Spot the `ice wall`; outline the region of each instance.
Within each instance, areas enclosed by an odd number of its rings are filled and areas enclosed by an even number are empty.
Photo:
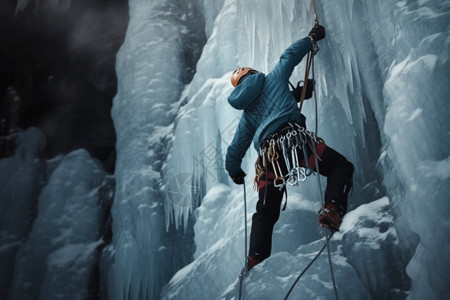
[[[385,195],[389,196],[389,204],[385,207],[396,219],[387,225],[380,221],[379,235],[396,227],[395,239],[388,239],[382,248],[389,249],[373,260],[370,253],[358,251],[359,259],[365,259],[373,264],[365,264],[354,257],[351,243],[344,249],[346,260],[356,269],[363,284],[373,297],[404,298],[409,288],[409,281],[405,275],[405,267],[412,281],[410,299],[421,299],[426,296],[438,299],[449,295],[445,270],[450,264],[444,257],[450,240],[443,234],[447,229],[448,198],[449,122],[447,117],[449,106],[446,100],[450,90],[447,83],[449,78],[449,2],[430,1],[364,2],[346,1],[338,3],[317,1],[319,21],[327,27],[327,38],[318,44],[321,49],[315,60],[315,73],[318,83],[316,92],[319,99],[319,134],[333,147],[348,157],[356,165],[355,186],[349,204],[350,210]],[[214,24],[214,28],[205,47],[193,81],[183,93],[187,103],[178,112],[173,148],[170,153],[172,160],[165,165],[167,174],[204,172],[206,189],[214,188],[215,184],[224,182],[220,173],[221,163],[239,114],[227,107],[226,98],[231,90],[228,80],[230,71],[238,65],[251,66],[266,73],[275,64],[280,53],[294,40],[307,34],[312,25],[312,13],[309,1],[284,1],[280,2],[234,1],[226,1]],[[192,293],[206,299],[218,296],[214,292],[233,278],[225,268],[234,268],[234,275],[240,270],[229,259],[242,256],[243,242],[218,241],[196,249],[196,261],[178,273],[164,290],[166,299],[182,299],[183,295]],[[242,187],[231,186],[230,196],[217,199],[227,199],[223,215],[214,217],[202,216],[207,211],[199,207],[196,229],[196,245],[204,245],[205,238],[220,234],[220,230],[211,232],[208,220],[213,219],[220,228],[235,228],[233,232],[243,235],[243,227],[234,227],[239,218],[228,216],[229,211],[242,215],[242,194],[232,192]],[[310,180],[302,188],[300,200],[313,200],[316,194],[315,180]],[[314,107],[310,101],[304,108],[310,129],[314,127]],[[253,162],[255,158],[254,152],[248,154],[242,168],[253,176]],[[175,209],[176,219],[180,223],[190,208]],[[399,280],[385,281],[386,272]],[[383,272],[376,270],[375,265],[387,265]],[[293,80],[301,78],[301,72],[294,72]],[[279,243],[289,245],[289,240],[280,238]],[[250,196],[250,207],[254,206],[255,198]],[[208,274],[208,265],[214,265],[214,270]],[[370,247],[370,243],[361,242],[363,248]],[[280,227],[288,225],[280,219]],[[305,228],[306,223],[299,222],[300,227]],[[194,286],[202,292],[197,295]],[[432,205],[424,200],[431,198]],[[318,295],[312,292],[311,299]]]
[[[13,157],[7,158],[0,160],[0,253],[1,257],[0,264],[0,298],[5,299],[7,298],[14,270],[15,257],[23,240],[29,232],[32,225],[32,216],[36,203],[36,199],[42,188],[44,176],[44,161],[37,158],[37,153],[41,147],[44,137],[42,132],[35,128],[31,128],[26,131],[18,133],[18,146]]]
[[[409,299],[443,299],[450,295],[448,266],[450,266],[450,259],[447,254],[450,249],[450,240],[447,233],[450,228],[448,221],[450,186],[450,122],[448,116],[450,109],[448,98],[450,94],[450,63],[449,59],[450,39],[450,1],[418,1],[417,3],[399,2],[392,12],[397,30],[392,46],[395,50],[392,63],[389,67],[383,91],[384,101],[388,108],[383,126],[383,131],[386,137],[385,151],[384,182],[393,197],[392,203],[398,216],[398,229],[405,235],[404,242],[408,247],[415,238],[409,230],[418,236],[419,242],[417,248],[411,247],[415,252],[407,267],[408,276],[413,280]]]
[[[105,212],[104,205],[111,197],[110,179],[99,162],[91,157],[87,151],[81,149],[64,156],[60,156],[50,160],[40,159],[37,154],[45,141],[43,133],[38,129],[31,127],[26,132],[18,131],[18,146],[13,157],[0,160],[0,231],[1,253],[0,268],[1,286],[0,295],[1,299],[59,299],[68,297],[72,299],[86,299],[96,294],[99,288],[97,282],[98,271],[96,267],[103,240]]]
[[[116,197],[112,209],[113,221],[113,244],[109,249],[113,256],[104,260],[112,262],[106,271],[108,280],[107,294],[109,299],[158,299],[161,287],[172,275],[178,269],[192,259],[193,251],[192,230],[165,227],[165,221],[163,196],[161,192],[161,169],[168,156],[171,139],[171,134],[180,96],[185,84],[191,80],[195,70],[195,65],[205,40],[205,19],[200,1],[181,1],[175,0],[153,1],[141,1],[133,0],[129,2],[130,20],[125,40],[117,56],[118,92],[114,100],[112,113],[117,134]],[[174,178],[174,185],[179,178]]]
[[[59,299],[69,297],[73,299],[86,299],[89,295],[94,267],[97,259],[96,250],[102,243],[100,230],[103,213],[99,205],[98,192],[103,182],[105,174],[99,162],[94,161],[85,150],[77,150],[64,157],[49,179],[49,183],[44,188],[38,199],[37,216],[27,239],[22,245],[16,257],[16,263],[8,299]]]
[[[267,73],[274,66],[283,50],[295,40],[305,36],[314,23],[310,1],[263,1],[249,0],[203,1],[187,7],[176,1],[134,1],[130,2],[130,23],[126,40],[118,56],[119,91],[114,104],[113,114],[118,135],[117,194],[114,209],[114,242],[110,249],[112,266],[108,274],[110,296],[119,299],[158,298],[161,286],[177,268],[194,258],[193,262],[178,272],[164,289],[162,298],[183,299],[192,296],[199,299],[215,299],[232,283],[243,261],[243,187],[231,185],[223,169],[225,151],[232,138],[240,113],[231,109],[226,100],[232,88],[229,82],[230,72],[239,65],[250,66]],[[445,257],[449,241],[445,234],[449,180],[448,171],[449,150],[448,87],[449,1],[340,1],[316,1],[319,20],[327,29],[327,38],[319,43],[320,50],[315,60],[316,93],[319,100],[318,134],[331,146],[346,156],[356,167],[354,188],[349,204],[350,211],[368,203],[358,216],[366,221],[356,222],[344,221],[354,227],[333,241],[333,254],[339,266],[338,272],[352,279],[352,285],[340,284],[341,292],[351,298],[351,290],[355,284],[362,295],[401,300],[409,292],[410,299],[421,299],[424,295],[437,299],[448,295],[446,268],[450,263],[433,257]],[[299,188],[290,189],[289,211],[283,214],[275,230],[273,256],[265,264],[270,275],[276,272],[277,260],[302,264],[316,249],[321,236],[315,220],[319,204],[315,179],[310,179]],[[307,293],[312,298],[331,295],[323,261],[307,281],[315,288]],[[250,149],[242,166],[247,173],[248,217],[252,212],[257,198],[250,188],[256,152]],[[208,38],[205,45],[199,42],[194,45],[203,47],[200,59],[186,60],[187,45],[200,30]],[[315,130],[314,102],[310,101],[303,105],[308,127]],[[196,61],[195,73],[185,78],[186,65]],[[292,75],[293,82],[303,78],[303,63]],[[192,242],[193,215],[195,219],[195,254]],[[253,279],[266,283],[262,272]],[[278,280],[273,288],[287,285],[285,281]],[[245,295],[258,289],[250,284]],[[325,295],[318,293],[319,288],[327,288]],[[201,15],[202,23],[194,23]],[[178,241],[183,237],[184,248]],[[375,247],[371,238],[379,242]]]
[[[100,283],[102,299],[198,299],[231,298],[235,296],[234,283],[244,259],[244,207],[242,186],[231,185],[222,165],[225,151],[233,136],[240,114],[229,106],[226,100],[232,88],[229,82],[230,72],[239,65],[251,66],[263,72],[269,72],[281,53],[291,42],[306,35],[314,23],[310,1],[204,0],[130,0],[130,25],[126,39],[117,57],[119,85],[112,112],[117,132],[117,185],[113,216],[113,242],[104,250],[98,267],[104,218],[101,202],[110,197],[111,180],[84,149],[47,161],[37,158],[43,134],[33,128],[18,134],[19,146],[14,156],[0,161],[0,298],[18,299],[89,298]],[[316,1],[319,20],[327,29],[327,38],[319,43],[321,49],[315,60],[316,91],[319,101],[318,133],[326,142],[349,158],[356,165],[355,184],[341,234],[332,238],[331,249],[341,299],[351,299],[356,291],[360,298],[413,299],[449,299],[449,232],[450,146],[449,97],[450,2],[433,0],[369,1],[340,1]],[[245,281],[244,294],[248,299],[275,298],[284,290],[323,243],[323,233],[317,229],[316,215],[319,205],[315,179],[311,178],[299,188],[289,188],[288,210],[282,214],[274,233],[273,256],[253,271]],[[326,257],[321,257],[293,294],[311,299],[333,297]],[[255,151],[251,149],[242,164],[247,174],[247,208],[248,226],[257,199],[251,188]],[[70,7],[71,0],[34,2],[62,13]],[[314,105],[311,100],[304,105],[308,128],[315,129]],[[293,73],[293,82],[303,78],[303,64]],[[17,10],[25,9],[33,1],[19,0]],[[93,280],[101,272],[101,283]]]

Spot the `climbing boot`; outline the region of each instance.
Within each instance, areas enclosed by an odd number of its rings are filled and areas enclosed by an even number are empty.
[[[320,211],[318,218],[321,227],[326,228],[332,231],[333,232],[339,231],[339,228],[342,222],[342,221],[344,214],[342,210],[336,205],[332,203],[328,203],[330,204],[326,204],[324,208]]]
[[[251,255],[248,257],[247,264],[247,271],[250,271],[253,267],[261,262],[261,260],[260,260],[255,257]]]

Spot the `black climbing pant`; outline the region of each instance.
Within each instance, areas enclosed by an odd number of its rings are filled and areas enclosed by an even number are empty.
[[[253,214],[250,241],[249,255],[253,256],[261,261],[269,257],[271,252],[273,228],[279,217],[282,199],[286,186],[280,191],[279,187],[274,187],[273,181],[259,187],[259,199],[256,206],[256,212]],[[319,165],[319,173],[327,178],[327,184],[325,194],[325,204],[332,202],[336,204],[345,214],[347,207],[347,201],[348,193],[352,186],[352,178],[354,169],[353,164],[349,162],[346,158],[332,148],[325,146],[323,152],[320,156]],[[270,162],[266,166],[267,174],[274,172]],[[283,159],[279,159],[280,164],[284,165]],[[312,155],[310,149],[307,155]],[[285,165],[281,167],[285,169]]]

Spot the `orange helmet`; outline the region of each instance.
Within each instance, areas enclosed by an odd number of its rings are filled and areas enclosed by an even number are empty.
[[[232,73],[231,78],[231,82],[234,87],[235,87],[238,85],[241,78],[249,73],[254,74],[259,72],[249,67],[241,67],[239,68],[238,68]]]

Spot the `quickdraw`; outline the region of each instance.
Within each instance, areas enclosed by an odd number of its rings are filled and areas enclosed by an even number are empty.
[[[282,173],[282,171],[280,165],[278,161],[279,155],[275,147],[276,143],[274,139],[273,138],[270,142],[269,147],[269,151],[268,156],[269,154],[269,159],[272,164],[273,169],[275,174],[274,185],[276,187],[280,188],[284,187],[285,183],[285,179]],[[278,168],[278,173],[277,170],[277,166]],[[276,167],[275,165],[276,162]]]
[[[294,136],[294,141],[293,145],[291,149],[291,155],[293,163],[293,167],[291,172],[289,175],[294,179],[288,182],[292,185],[297,185],[299,181],[303,182],[305,181],[307,176],[304,168],[300,166],[300,162],[299,162],[297,149],[300,145],[300,139],[299,136],[301,135],[296,132],[298,131],[293,131],[291,136]]]

